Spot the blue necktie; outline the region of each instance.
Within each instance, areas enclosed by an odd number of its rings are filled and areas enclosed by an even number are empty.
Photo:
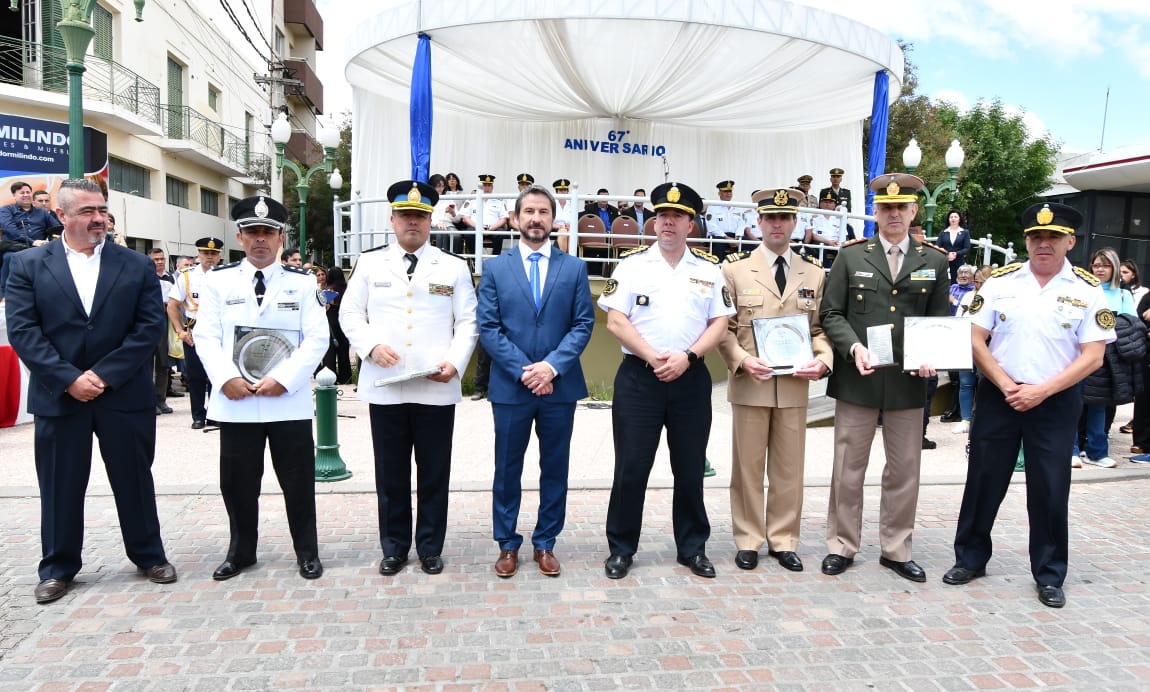
[[[541,281],[539,265],[539,261],[543,256],[538,252],[533,252],[528,258],[531,263],[529,276],[532,293],[537,312],[541,304]]]

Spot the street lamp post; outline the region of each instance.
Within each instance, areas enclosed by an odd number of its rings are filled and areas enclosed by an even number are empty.
[[[320,132],[320,140],[325,152],[323,161],[311,167],[305,172],[294,162],[284,157],[285,148],[292,134],[286,113],[281,112],[272,125],[271,134],[277,153],[277,167],[290,169],[296,175],[297,181],[296,190],[299,202],[299,244],[302,255],[307,256],[306,241],[306,218],[307,198],[310,191],[310,180],[313,174],[320,171],[329,173],[329,184],[334,190],[342,186],[343,181],[338,169],[333,169],[335,150],[339,142],[339,132],[333,127],[324,127]]]
[[[933,238],[933,221],[939,195],[944,190],[957,191],[957,172],[964,162],[965,154],[958,140],[954,139],[945,154],[945,162],[949,172],[949,178],[938,186],[932,191],[925,185],[922,192],[926,199],[925,210],[925,235]],[[912,175],[921,162],[922,153],[916,141],[913,137],[902,154],[904,166]]]
[[[95,32],[91,24],[91,16],[97,4],[96,0],[59,0],[62,12],[62,19],[56,26],[66,47],[66,70],[68,74],[69,112],[69,178],[81,178],[84,174],[84,160],[82,78],[85,68],[84,60],[86,52]],[[134,0],[136,11],[135,21],[142,21],[142,11],[146,0]],[[12,0],[10,9],[17,10],[17,0]]]

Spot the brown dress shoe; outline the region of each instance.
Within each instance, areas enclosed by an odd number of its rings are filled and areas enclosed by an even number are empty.
[[[143,570],[150,582],[161,584],[173,583],[177,581],[177,573],[175,568],[170,563],[166,562]]]
[[[560,573],[560,563],[551,550],[534,550],[534,561],[539,564],[539,570],[543,575],[550,576],[558,576]]]
[[[508,578],[513,576],[517,573],[518,563],[518,550],[501,550],[499,557],[496,562],[494,567],[496,575],[502,578]]]
[[[34,590],[34,596],[37,603],[44,604],[54,601],[65,595],[68,589],[68,583],[60,579],[47,579],[41,581]]]

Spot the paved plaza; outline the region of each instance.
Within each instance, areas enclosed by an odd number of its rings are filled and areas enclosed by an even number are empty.
[[[811,428],[802,545],[806,572],[789,573],[765,556],[757,571],[745,572],[734,567],[728,496],[729,425],[718,389],[710,455],[720,474],[706,483],[713,534],[708,549],[719,574],[713,581],[697,578],[675,563],[667,464],[659,461],[648,496],[643,540],[630,577],[616,582],[603,577],[605,519],[611,463],[610,411],[580,408],[566,530],[555,548],[564,570],[558,579],[541,576],[525,550],[517,577],[501,581],[491,570],[498,551],[490,536],[490,416],[486,402],[459,406],[445,572],[428,577],[414,563],[394,578],[378,575],[378,534],[364,411],[347,401],[339,430],[353,479],[319,487],[320,543],[326,574],[315,582],[298,578],[275,480],[264,486],[259,564],[228,583],[210,580],[228,542],[226,515],[216,487],[218,436],[187,430],[186,399],[175,400],[177,414],[161,417],[161,449],[156,462],[160,515],[170,559],[181,573],[176,584],[152,585],[123,557],[116,513],[101,469],[94,470],[87,508],[86,564],[66,597],[48,606],[34,604],[40,514],[30,452],[30,426],[0,431],[0,503],[0,690],[530,689],[995,689],[1019,687],[1150,690],[1150,473],[1124,461],[1118,470],[1077,469],[1071,497],[1071,561],[1066,608],[1052,611],[1038,603],[1029,573],[1024,488],[1013,485],[994,534],[998,550],[986,577],[961,588],[940,583],[953,558],[951,544],[961,492],[962,437],[933,422],[940,449],[925,453],[914,557],[928,572],[927,584],[913,584],[878,566],[878,488],[868,484],[862,549],[853,567],[837,579],[820,574],[831,429]],[[520,527],[530,532],[537,496],[527,492]],[[1117,457],[1130,438],[1114,434],[1113,449]],[[881,457],[876,457],[869,478],[881,473]]]

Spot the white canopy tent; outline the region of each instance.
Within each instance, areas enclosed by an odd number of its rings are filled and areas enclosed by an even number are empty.
[[[431,36],[434,113],[431,171],[459,173],[468,190],[481,172],[497,175],[496,192],[514,190],[514,175],[527,170],[542,184],[564,176],[579,184],[584,195],[604,186],[621,195],[662,182],[665,176],[690,184],[710,198],[718,180],[736,179],[736,199],[746,200],[754,188],[793,183],[800,173],[815,176],[814,190],[828,183],[827,170],[842,166],[855,200],[865,199],[861,121],[871,113],[874,73],[885,69],[891,77],[890,99],[898,97],[903,74],[903,55],[895,42],[875,30],[831,13],[778,0],[705,1],[701,0],[425,0],[398,3],[361,25],[348,39],[345,75],[353,87],[353,195],[380,198],[390,182],[410,176],[409,102],[412,67],[419,32]],[[363,209],[363,228],[384,228],[383,210]]]

